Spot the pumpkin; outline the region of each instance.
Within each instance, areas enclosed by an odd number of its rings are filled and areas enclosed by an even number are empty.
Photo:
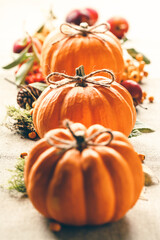
[[[59,128],[49,131],[44,138],[39,140],[34,146],[30,152],[26,161],[25,168],[25,183],[28,195],[35,208],[42,214],[48,218],[53,219],[61,223],[65,224],[81,226],[82,225],[97,225],[106,223],[116,221],[123,217],[130,208],[136,203],[144,184],[144,177],[140,159],[125,135],[117,131],[112,131],[107,129],[100,125],[91,125],[88,129],[83,125],[79,123],[70,123],[66,120],[66,125],[68,129]]]
[[[80,66],[80,65],[84,65],[86,73],[87,74],[98,69],[106,68],[114,72],[117,82],[120,82],[124,67],[124,63],[122,50],[120,42],[112,33],[108,31],[108,24],[101,24],[96,27],[88,27],[87,23],[83,23],[79,26],[80,27],[65,23],[67,24],[61,24],[60,31],[54,31],[49,34],[44,42],[42,50],[41,63],[43,74],[46,76],[52,72],[62,72],[72,76],[74,73],[74,69]],[[105,27],[105,29],[101,30],[101,27]],[[57,78],[54,79],[56,82]]]
[[[36,102],[33,113],[33,122],[39,137],[43,137],[45,133],[54,128],[60,127],[64,119],[68,119],[75,122],[80,122],[87,127],[98,123],[114,130],[120,131],[128,136],[133,129],[136,119],[136,113],[132,98],[130,94],[123,86],[116,82],[111,82],[115,79],[113,73],[105,69],[93,72],[88,75],[85,75],[83,65],[76,69],[76,76],[70,76],[58,73],[51,73],[48,77],[48,81],[55,86],[49,86],[41,95]],[[52,75],[58,75],[64,76],[68,78],[56,83],[51,80]],[[105,77],[99,76],[92,76],[98,72],[108,72],[112,77],[112,81],[111,81]],[[66,79],[71,77],[71,80]]]

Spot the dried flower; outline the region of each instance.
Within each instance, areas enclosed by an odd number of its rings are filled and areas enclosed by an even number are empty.
[[[20,108],[16,108],[15,106],[8,106],[7,108],[7,112],[5,121],[4,125],[11,130],[16,132],[20,134],[25,137],[28,137],[28,134],[32,132],[35,132],[36,135],[36,133],[34,127],[32,117],[29,110],[24,109]]]

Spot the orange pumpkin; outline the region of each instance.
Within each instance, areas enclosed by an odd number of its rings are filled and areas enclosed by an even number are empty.
[[[114,72],[117,82],[120,82],[124,67],[124,63],[122,50],[120,42],[112,33],[108,31],[108,24],[102,24],[95,27],[89,27],[83,23],[79,27],[74,25],[66,24],[61,25],[60,31],[56,32],[54,31],[49,34],[46,39],[43,45],[41,60],[41,64],[44,76],[46,76],[52,72],[62,72],[72,76],[74,73],[74,69],[78,67],[83,64],[85,68],[86,74],[87,74],[98,69],[106,68]],[[100,29],[105,26],[105,31]],[[57,78],[54,79],[56,82]]]
[[[68,129],[55,129],[48,132],[45,137],[37,142],[30,152],[26,161],[25,168],[25,182],[28,194],[31,201],[35,207],[40,213],[49,218],[64,224],[77,225],[97,225],[106,223],[116,221],[123,217],[130,208],[136,203],[144,184],[144,178],[140,159],[125,135],[116,131],[111,131],[100,125],[93,125],[87,129],[84,125],[77,123],[70,124],[66,122]]]
[[[65,79],[56,84],[60,87],[55,87],[54,89],[50,86],[44,91],[38,99],[35,106],[33,113],[33,122],[36,130],[39,136],[43,137],[46,132],[50,130],[61,126],[63,119],[69,119],[75,122],[81,122],[87,127],[97,123],[114,130],[120,131],[128,136],[132,130],[134,126],[136,119],[136,113],[132,98],[128,91],[122,86],[116,82],[108,83],[108,78],[100,76],[92,77],[93,74],[98,72],[96,71],[86,76],[84,73],[83,65],[82,67],[76,69],[77,75],[73,77],[64,75],[67,77],[72,79],[71,80]],[[101,72],[106,72],[110,73],[113,79],[114,75],[110,71],[104,69],[98,71]],[[57,73],[52,73],[48,78],[53,75],[57,75]],[[51,83],[53,82],[49,80]]]

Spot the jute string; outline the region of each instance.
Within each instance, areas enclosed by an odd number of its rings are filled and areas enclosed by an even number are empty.
[[[105,69],[100,69],[102,70],[98,70],[94,71],[87,75],[82,76],[78,75],[72,76],[62,73],[57,72],[53,72],[48,75],[46,79],[49,84],[51,84],[50,87],[53,88],[57,88],[63,86],[67,84],[70,84],[76,82],[77,86],[87,86],[87,83],[90,83],[95,85],[99,85],[105,87],[110,87],[110,86],[113,82],[115,79],[115,77],[113,73],[109,70]],[[96,81],[92,79],[88,79],[90,78],[94,75],[98,73],[102,73],[103,72],[110,74],[111,78],[112,79],[106,78],[105,77],[105,81]],[[51,76],[52,78],[53,76],[57,76],[65,78],[64,80],[60,80],[56,82],[51,80]],[[83,66],[80,66],[80,67],[76,69],[76,73],[81,67],[83,70]]]
[[[72,25],[74,24],[65,23],[61,24],[60,27],[60,31],[65,37],[52,43],[52,45],[53,45],[69,37],[73,37],[77,35],[88,36],[86,35],[91,34],[93,35],[97,38],[105,42],[107,41],[102,37],[97,34],[104,34],[110,29],[110,25],[108,23],[104,23],[91,27],[90,28],[86,22],[83,22],[79,25],[81,26]],[[72,31],[73,29],[73,33]]]
[[[85,147],[86,148],[90,146],[106,146],[110,144],[113,139],[113,133],[109,130],[106,129],[98,131],[93,134],[89,137],[85,137],[85,135],[83,131],[78,131],[74,133],[71,128],[70,123],[67,119],[65,122],[65,126],[69,131],[73,137],[75,139],[73,140],[66,140],[52,135],[52,133],[48,132],[45,136],[46,140],[50,145],[60,149],[64,152],[63,153],[69,150],[74,148],[80,150],[78,151],[82,151]],[[100,143],[94,143],[92,140],[96,137],[103,133],[107,133],[111,136],[110,137],[107,141]],[[55,140],[61,144],[54,143]]]

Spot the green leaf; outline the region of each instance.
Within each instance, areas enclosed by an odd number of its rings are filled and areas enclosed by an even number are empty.
[[[154,130],[147,126],[143,123],[138,120],[137,120],[133,129],[130,135],[129,134],[129,138],[134,137],[136,137],[142,134],[143,133],[149,133],[154,132]]]
[[[152,130],[149,126],[147,126],[143,123],[138,120],[137,120],[135,124],[134,129],[136,129],[143,133],[147,133],[154,132],[153,128]]]
[[[133,129],[129,136],[129,138],[136,137],[142,134],[138,129]]]
[[[17,57],[14,61],[7,65],[2,68],[4,69],[8,69],[12,68],[21,63],[28,58],[28,53],[27,55],[28,50],[31,46],[31,44],[30,44],[19,54],[17,55],[19,55],[18,58]]]
[[[44,24],[40,26],[36,32],[37,33],[41,33],[44,28],[45,24]]]
[[[40,82],[34,82],[36,83],[28,84],[31,86],[43,92],[48,86],[48,84]]]
[[[40,54],[38,52],[36,47],[35,46],[34,42],[32,40],[32,47],[35,57],[38,62],[40,62]]]
[[[128,38],[124,36],[120,41],[122,45],[123,44],[130,39],[128,39]]]
[[[32,68],[34,60],[34,57],[31,57],[28,61],[23,64],[22,65],[18,71],[16,75],[16,83],[18,86],[24,84],[25,82],[25,78],[30,69]]]
[[[141,53],[136,50],[133,48],[128,48],[127,50],[128,54],[134,58],[135,59],[136,59],[136,55],[140,53],[141,54],[142,54],[143,58],[143,60],[146,64],[150,64],[151,62],[145,55]]]

